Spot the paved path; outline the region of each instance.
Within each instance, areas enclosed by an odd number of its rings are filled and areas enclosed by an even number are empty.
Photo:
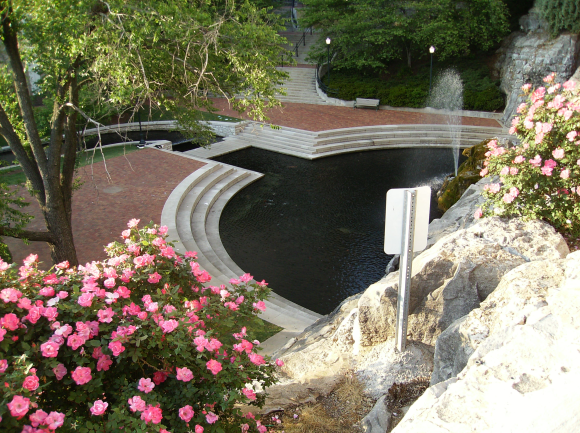
[[[447,116],[438,114],[429,114],[413,112],[388,110],[356,109],[348,107],[294,103],[285,102],[283,107],[270,110],[267,114],[270,118],[270,123],[277,125],[290,127],[312,131],[319,131],[360,126],[410,124],[447,124]],[[501,127],[500,123],[493,119],[470,117],[462,117],[462,124],[467,125]],[[213,103],[220,110],[219,114],[248,119],[244,114],[240,115],[234,110],[228,106],[227,100],[220,98],[216,98]]]
[[[112,179],[111,184],[107,180],[103,163],[98,163],[93,166],[94,175],[91,181],[91,166],[79,168],[79,175],[85,183],[73,196],[73,233],[79,261],[83,264],[95,260],[100,260],[106,257],[102,247],[119,237],[130,218],[139,218],[143,224],[153,221],[159,225],[162,208],[171,192],[186,176],[206,164],[201,162],[153,149],[143,149],[118,157],[107,160],[107,167]],[[5,241],[9,246],[16,264],[21,262],[29,253],[37,253],[47,269],[51,264],[50,253],[46,244],[42,242],[32,242],[27,246],[21,240],[5,237]],[[27,228],[45,230],[44,221],[37,203],[24,188],[22,194],[31,204],[25,211],[36,217]]]

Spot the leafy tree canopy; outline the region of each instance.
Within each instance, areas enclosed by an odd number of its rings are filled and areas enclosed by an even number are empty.
[[[580,0],[537,0],[536,6],[541,16],[547,21],[551,31],[554,36],[563,31],[580,32]]]
[[[497,0],[303,0],[306,6],[303,19],[307,26],[316,26],[332,39],[331,48],[336,55],[334,66],[357,69],[369,68],[382,68],[389,60],[405,58],[410,67],[412,57],[427,55],[431,44],[436,47],[438,57],[442,59],[467,54],[473,49],[488,49],[501,40],[508,30],[508,11],[503,1]],[[321,43],[317,51],[313,52],[313,57],[321,56],[326,49]]]
[[[258,9],[251,1],[215,0],[109,0],[0,0],[0,36],[7,61],[0,68],[0,133],[10,145],[28,179],[29,187],[38,200],[47,225],[47,232],[28,233],[28,239],[49,242],[55,262],[67,260],[76,265],[70,220],[75,157],[79,144],[77,130],[82,123],[93,123],[95,113],[105,113],[111,109],[135,111],[140,106],[158,106],[175,112],[183,127],[193,132],[201,130],[194,107],[211,107],[210,97],[222,95],[228,98],[236,109],[246,109],[253,118],[263,120],[268,108],[279,104],[275,97],[276,86],[285,75],[276,68],[282,48],[277,32],[279,19],[269,8]],[[37,114],[33,102],[33,90],[53,103],[48,127],[41,133],[44,120]],[[31,69],[41,76],[36,89],[32,89],[26,75]],[[0,236],[8,234],[0,225]],[[42,147],[45,140],[49,141],[49,147]]]

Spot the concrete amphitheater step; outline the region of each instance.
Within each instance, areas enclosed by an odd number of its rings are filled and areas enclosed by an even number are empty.
[[[229,285],[229,279],[238,277],[244,273],[227,254],[219,236],[219,216],[225,205],[237,191],[263,176],[259,173],[209,161],[207,165],[184,180],[172,193],[168,199],[162,213],[162,224],[168,225],[171,240],[178,239],[175,250],[183,254],[187,250],[197,251],[199,265],[212,275],[212,283]],[[261,318],[284,328],[284,332],[276,338],[277,343],[270,342],[267,346],[272,345],[279,347],[282,342],[302,331],[316,321],[322,316],[284,299],[273,292],[266,304],[267,308]]]

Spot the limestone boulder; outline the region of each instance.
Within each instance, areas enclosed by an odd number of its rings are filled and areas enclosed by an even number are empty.
[[[382,396],[376,403],[372,410],[365,416],[361,422],[361,426],[364,433],[385,433],[388,429],[390,427],[391,415],[387,408],[386,400],[386,396]]]
[[[563,239],[548,224],[537,221],[524,222],[518,219],[506,220],[495,217],[483,220],[467,229],[459,230],[440,239],[437,243],[414,259],[409,307],[408,339],[434,346],[437,337],[456,320],[464,316],[481,304],[498,285],[500,280],[507,272],[528,261],[563,257],[569,252]],[[369,287],[358,300],[358,320],[360,332],[360,345],[372,346],[394,338],[396,326],[396,310],[399,272],[394,272]]]
[[[523,17],[520,21],[523,31],[513,33],[505,39],[497,52],[498,60],[494,66],[501,81],[500,89],[507,95],[506,106],[501,120],[506,125],[510,123],[518,105],[525,100],[522,95],[521,86],[525,83],[530,82],[536,87],[543,85],[542,78],[553,72],[557,72],[557,81],[562,82],[572,77],[578,65],[580,46],[578,34],[564,33],[553,39],[533,9],[528,16]]]
[[[527,263],[506,274],[497,288],[480,307],[452,325],[436,343],[436,369],[443,380],[433,385],[413,405],[393,433],[454,432],[486,432],[569,433],[578,431],[580,423],[580,274],[580,252],[574,252],[565,258]],[[448,339],[460,349],[467,347],[474,350],[469,356],[464,349],[462,355],[467,361],[457,375],[449,378],[437,356],[437,352],[444,348],[441,342],[446,335],[455,333],[456,338]],[[445,347],[451,354],[453,344]]]

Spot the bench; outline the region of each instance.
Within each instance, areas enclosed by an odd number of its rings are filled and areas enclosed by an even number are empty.
[[[372,99],[356,98],[356,100],[354,104],[354,108],[367,107],[373,107],[377,110],[378,110],[380,101],[377,99]]]

